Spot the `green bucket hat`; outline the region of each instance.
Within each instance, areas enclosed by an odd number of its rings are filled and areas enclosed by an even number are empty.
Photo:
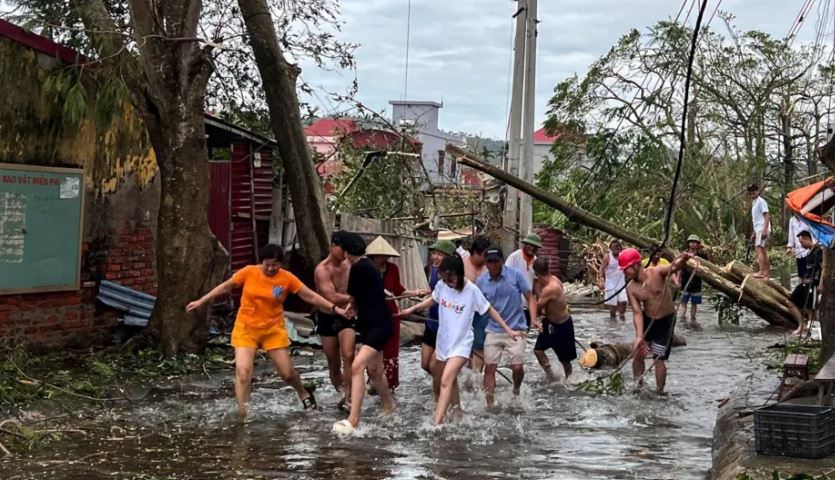
[[[687,238],[687,242],[695,241],[701,244],[702,242],[699,236],[694,234],[692,234]]]
[[[452,256],[455,254],[456,248],[454,243],[448,240],[439,240],[432,244],[429,248],[430,251],[435,250],[442,252],[448,256]]]
[[[528,244],[538,248],[542,247],[541,239],[539,235],[533,233],[528,235],[521,240],[522,243]]]

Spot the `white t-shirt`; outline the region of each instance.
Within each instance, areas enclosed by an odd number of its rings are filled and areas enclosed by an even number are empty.
[[[478,288],[467,279],[463,288],[460,292],[448,286],[443,282],[438,282],[433,292],[432,297],[439,307],[439,326],[435,351],[436,358],[442,362],[452,357],[460,357],[469,358],[474,340],[474,335],[472,326],[474,313],[484,314],[490,309],[490,304]]]
[[[757,197],[752,204],[752,220],[755,233],[757,234],[761,233],[765,224],[765,219],[764,215],[769,212],[768,205],[766,201],[761,197]],[[771,225],[769,222],[769,234],[771,230]]]
[[[797,236],[802,231],[810,229],[794,214],[790,220],[787,243],[787,247],[794,249],[796,258],[803,258],[808,255],[809,251],[802,246]]]

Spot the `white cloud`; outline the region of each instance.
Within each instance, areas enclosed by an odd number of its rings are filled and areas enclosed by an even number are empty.
[[[412,99],[444,101],[441,122],[442,128],[484,133],[502,139],[505,133],[512,19],[517,4],[507,0],[412,0],[412,10],[408,97]],[[544,120],[547,102],[555,85],[573,73],[583,74],[589,64],[601,55],[631,28],[643,29],[659,20],[673,18],[682,4],[676,0],[540,0],[536,114],[539,121]],[[376,110],[386,109],[388,100],[402,98],[404,85],[407,0],[341,0],[344,26],[340,39],[361,44],[357,52],[359,99]],[[720,8],[735,14],[737,27],[746,30],[757,28],[780,38],[787,33],[803,2],[779,0],[725,0]],[[330,89],[344,88],[351,78],[344,73],[319,71],[307,65],[303,74],[310,83]],[[799,39],[814,38],[814,10],[804,25]],[[711,14],[718,0],[709,0],[706,16]],[[725,28],[717,16],[711,25],[715,28]],[[696,17],[695,8],[690,19],[691,25]]]

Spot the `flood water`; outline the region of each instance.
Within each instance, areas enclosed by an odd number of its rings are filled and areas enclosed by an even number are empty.
[[[483,395],[472,390],[463,394],[464,418],[438,429],[430,425],[433,405],[428,377],[420,370],[418,347],[408,347],[401,354],[401,385],[397,392],[398,412],[392,417],[378,418],[378,399],[372,396],[364,407],[365,421],[354,435],[342,439],[331,433],[331,424],[345,416],[334,407],[339,398],[330,387],[321,354],[305,352],[295,358],[305,379],[318,381],[319,411],[305,414],[293,392],[271,376],[255,385],[250,424],[237,424],[230,372],[224,372],[223,388],[217,389],[217,379],[196,380],[183,394],[155,396],[141,402],[72,422],[88,431],[86,436],[72,435],[35,453],[0,462],[0,479],[37,478],[95,479],[159,478],[432,479],[537,478],[586,479],[704,479],[711,464],[711,443],[718,402],[740,386],[754,385],[758,398],[765,399],[777,385],[776,373],[765,370],[766,346],[785,341],[783,332],[764,328],[765,322],[750,317],[739,327],[719,329],[711,305],[703,305],[699,317],[704,330],[694,332],[678,327],[676,331],[686,337],[689,346],[675,349],[669,362],[668,399],[659,399],[648,393],[598,397],[572,390],[571,385],[602,372],[588,372],[575,365],[575,375],[568,385],[545,385],[543,374],[532,353],[533,336],[528,341],[526,376],[521,396],[514,400],[509,383],[498,377],[498,411],[485,412]],[[634,339],[631,322],[611,324],[603,310],[575,311],[577,336],[585,343],[595,338],[609,343]],[[624,378],[631,383],[631,369],[626,367]],[[654,386],[654,375],[648,375],[649,386]]]

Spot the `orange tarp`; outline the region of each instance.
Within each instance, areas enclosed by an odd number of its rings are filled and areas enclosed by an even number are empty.
[[[829,220],[822,218],[819,214],[811,212],[802,213],[802,210],[807,203],[822,191],[831,186],[833,177],[830,177],[825,180],[808,185],[795,190],[787,194],[785,202],[787,207],[794,212],[813,222],[835,227]],[[834,198],[824,201],[822,205],[824,213],[830,209],[835,203],[835,196]],[[820,207],[815,207],[814,211],[821,211]]]

